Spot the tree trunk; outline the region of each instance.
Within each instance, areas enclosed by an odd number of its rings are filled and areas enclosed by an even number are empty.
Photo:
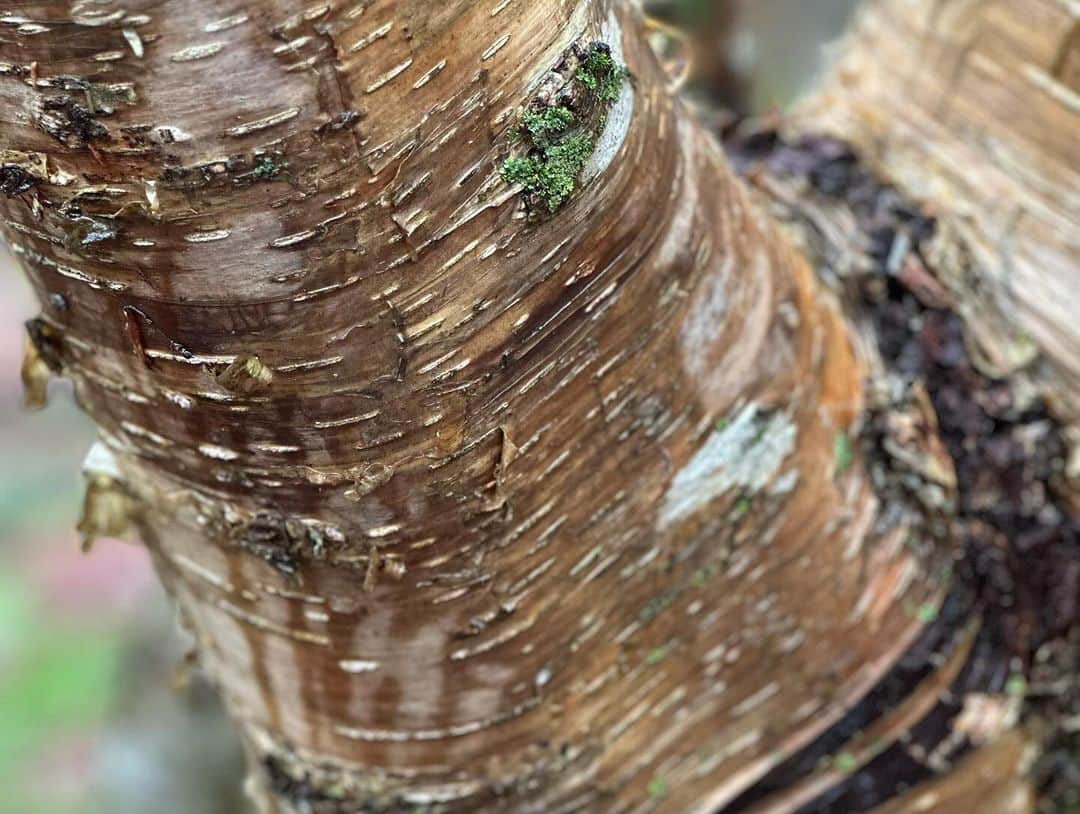
[[[853,144],[863,157],[948,229],[936,269],[954,293],[968,325],[973,349],[985,369],[1001,377],[1016,376],[1033,381],[1064,420],[1076,426],[1080,419],[1080,331],[1077,327],[1076,262],[1080,252],[1080,233],[1076,228],[1080,110],[1080,25],[1076,6],[1054,0],[964,0],[955,4],[936,0],[873,2],[859,18],[829,85],[807,103],[799,128],[836,133]]]
[[[717,147],[669,93],[632,9],[620,2],[363,0],[317,4],[183,0],[171,3],[21,5],[3,52],[4,234],[43,302],[26,371],[31,384],[62,370],[99,427],[82,527],[87,537],[135,522],[251,752],[253,789],[264,811],[715,811],[764,781],[751,805],[767,805],[776,771],[793,770],[805,784],[767,810],[793,811],[897,742],[955,679],[973,648],[975,623],[936,617],[946,593],[952,464],[935,442],[932,410],[917,417],[920,443],[937,465],[920,501],[872,483],[873,461],[857,438],[878,395],[865,389],[877,352],[842,319],[834,298],[731,174]],[[820,740],[914,648],[920,654],[894,712],[835,742]]]

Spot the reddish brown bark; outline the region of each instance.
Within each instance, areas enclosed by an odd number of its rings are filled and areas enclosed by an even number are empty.
[[[282,0],[221,4],[188,0],[167,7],[27,5],[4,45],[0,102],[12,179],[31,183],[2,202],[4,233],[43,301],[32,369],[61,368],[102,431],[87,533],[132,515],[248,742],[266,810],[395,811],[432,804],[445,811],[708,811],[729,801],[822,732],[879,680],[919,633],[944,593],[938,554],[905,545],[926,536],[917,509],[876,499],[855,442],[864,410],[864,366],[832,301],[727,170],[716,146],[669,93],[632,10],[616,2],[357,2],[299,6]],[[603,40],[633,76],[607,115],[573,196],[556,214],[526,216],[519,193],[498,174],[520,113],[573,48]]]

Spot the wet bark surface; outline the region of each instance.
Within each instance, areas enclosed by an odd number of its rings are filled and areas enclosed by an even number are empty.
[[[237,6],[193,3],[169,9],[28,7],[8,51],[5,128],[40,183],[4,202],[5,233],[45,303],[35,353],[75,380],[80,400],[100,425],[103,445],[85,526],[117,529],[130,510],[249,743],[272,809],[391,810],[434,804],[444,810],[706,810],[730,798],[827,726],[874,683],[925,624],[909,611],[944,596],[932,553],[919,557],[902,545],[920,516],[906,509],[883,519],[857,450],[837,461],[836,445],[860,410],[862,378],[840,319],[802,261],[748,203],[714,145],[670,95],[631,13],[605,3],[528,10],[459,2],[438,11],[402,3]],[[567,83],[568,54],[600,41],[632,74],[603,118],[573,195],[556,213],[535,213],[499,173],[520,117]]]
[[[1056,612],[1029,614],[1039,577],[1001,587],[1013,561],[973,536],[972,575],[949,593],[955,513],[1050,553],[1059,549],[1037,534],[1058,503],[1028,499],[1056,459],[1037,412],[1018,411],[958,354],[948,311],[919,311],[888,281],[878,317],[884,351],[870,347],[792,245],[735,180],[717,146],[670,93],[633,10],[620,3],[412,2],[186,3],[24,4],[0,47],[0,126],[5,136],[2,233],[34,283],[44,311],[30,326],[29,383],[62,371],[100,428],[82,527],[87,538],[136,524],[249,745],[255,790],[265,811],[709,811],[726,806],[875,805],[924,776],[941,728],[985,727],[986,709],[958,708],[950,687],[1010,715],[1004,647],[1032,648],[1050,634]],[[557,105],[575,115],[590,151],[546,212],[505,177],[529,120]],[[630,74],[602,110],[581,101],[580,64],[598,43]],[[951,390],[883,402],[874,384],[882,359]],[[1007,498],[1024,493],[1023,510],[994,512],[960,487],[950,452]],[[1026,794],[1017,766],[1028,750],[1022,738],[995,752],[1003,793]],[[977,599],[1007,589],[1021,615],[979,622]],[[919,765],[862,788],[875,762],[904,753]],[[993,423],[995,458],[969,451],[975,420]],[[1024,442],[1040,451],[1015,474],[996,464]],[[941,405],[971,396],[983,411],[945,423]],[[942,759],[961,755],[967,741],[958,737]],[[905,339],[913,314],[928,328]],[[529,158],[555,160],[533,143]]]

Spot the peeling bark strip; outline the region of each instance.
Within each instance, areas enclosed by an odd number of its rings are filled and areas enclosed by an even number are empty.
[[[4,234],[45,302],[34,361],[69,374],[117,464],[108,493],[123,496],[250,745],[266,811],[710,811],[733,800],[842,717],[917,639],[944,595],[939,562],[906,546],[922,512],[878,505],[857,447],[836,442],[859,434],[863,371],[833,304],[728,172],[717,148],[669,94],[633,11],[616,2],[368,0],[316,3],[177,1],[25,6],[0,47],[0,108],[6,148],[46,158],[33,189],[0,200]],[[501,174],[508,135],[554,65],[577,43],[604,42],[630,72],[569,195],[548,218],[529,220]],[[132,88],[103,105],[95,87]]]

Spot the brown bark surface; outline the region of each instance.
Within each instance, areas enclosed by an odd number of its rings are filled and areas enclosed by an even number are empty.
[[[830,297],[730,173],[715,144],[669,93],[633,10],[618,2],[323,2],[182,0],[169,5],[25,3],[0,49],[0,121],[6,148],[2,231],[42,299],[29,378],[62,370],[101,429],[84,523],[86,536],[135,522],[249,745],[265,809],[283,811],[581,811],[709,812],[727,803],[824,732],[886,674],[931,620],[946,588],[924,509],[876,498],[856,437],[865,408],[864,361]],[[540,95],[575,44],[604,41],[632,75],[596,131],[594,150],[569,201],[553,214],[530,214],[499,172],[522,108]],[[950,638],[937,668],[877,735],[894,741],[955,674],[972,639],[967,631]]]

